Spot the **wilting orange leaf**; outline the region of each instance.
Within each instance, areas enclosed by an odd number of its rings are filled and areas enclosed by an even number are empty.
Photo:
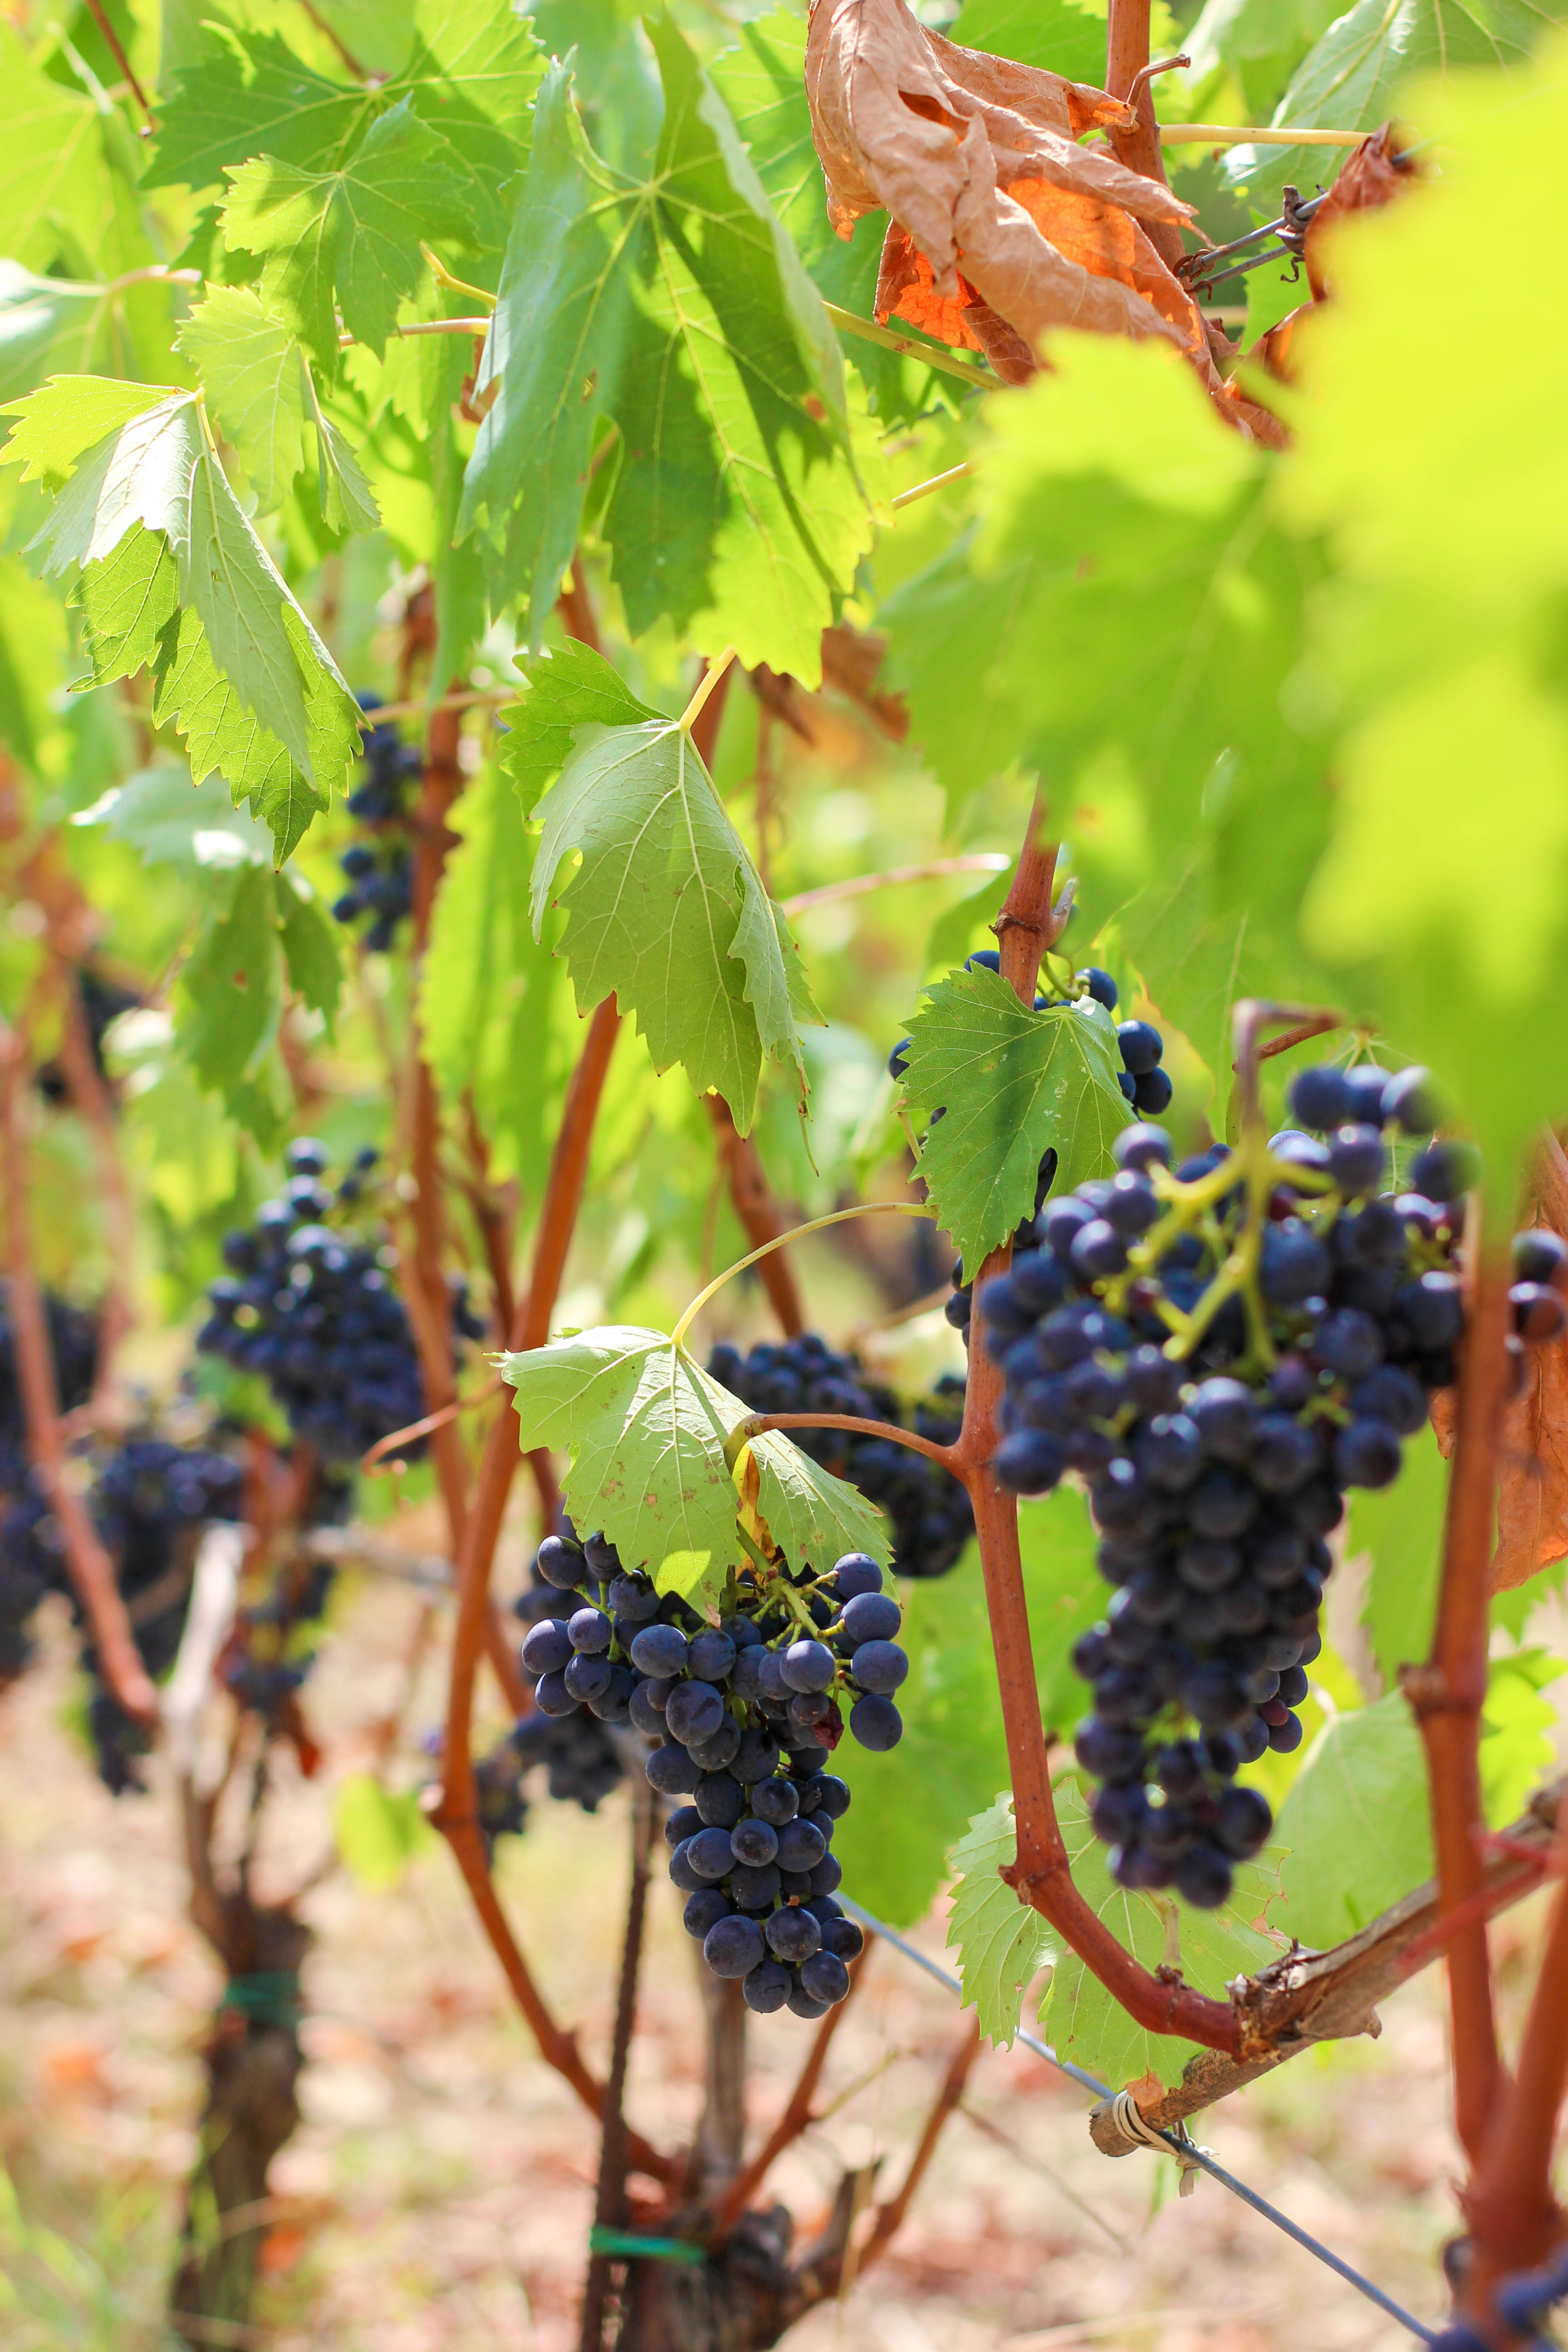
[[[884,208],[891,215],[876,301],[879,320],[896,314],[956,347],[983,351],[1004,379],[1017,382],[1035,372],[1042,336],[1063,326],[1172,341],[1190,357],[1212,389],[1216,380],[1198,307],[1155,252],[1140,222],[1182,223],[1192,212],[1164,184],[1075,141],[1087,129],[1131,125],[1129,110],[1104,91],[952,44],[918,24],[904,0],[813,0],[805,72],[816,149],[824,165],[830,219],[842,237],[864,214]]]

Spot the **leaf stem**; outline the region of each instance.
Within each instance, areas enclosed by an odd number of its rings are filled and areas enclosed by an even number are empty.
[[[923,481],[894,497],[890,501],[891,509],[897,510],[920,500],[970,475],[973,470],[973,461],[965,460],[939,475]]]
[[[1000,382],[985,362],[971,365],[951,355],[945,349],[915,337],[895,332],[829,301],[822,306],[837,330],[918,361],[962,381],[975,389],[995,389]]]
[[[877,1202],[859,1204],[811,1220],[767,1241],[716,1276],[689,1304],[679,1320],[670,1337],[679,1349],[695,1318],[706,1304],[731,1279],[773,1252],[820,1230],[858,1218],[879,1213],[892,1213],[933,1219],[936,1212],[926,1202]]]
[[[752,1438],[770,1432],[801,1428],[837,1429],[900,1444],[939,1464],[967,1485],[969,1474],[957,1448],[925,1437],[898,1425],[853,1415],[807,1412],[751,1415],[727,1435],[725,1452],[731,1468]]]
[[[882,887],[972,873],[1003,874],[1010,869],[1012,860],[1003,853],[979,853],[965,854],[849,877],[795,894],[779,902],[782,912],[790,919],[811,908],[875,892]]]
[[[1194,143],[1216,145],[1252,144],[1279,146],[1307,145],[1350,147],[1360,145],[1367,134],[1361,131],[1237,126],[1189,122],[1159,125],[1159,138],[1162,145]]]
[[[705,706],[736,657],[736,648],[730,645],[718,656],[710,660],[705,672],[679,722],[679,730],[689,737]]]
[[[477,299],[487,307],[487,312],[493,313],[498,299],[496,295],[461,279],[452,273],[429,245],[422,240],[419,248],[422,257],[438,283],[448,290]]]

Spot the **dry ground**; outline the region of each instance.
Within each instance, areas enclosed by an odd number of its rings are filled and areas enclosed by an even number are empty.
[[[596,2147],[585,2116],[531,2052],[443,1852],[431,1852],[394,1892],[371,1895],[330,1872],[306,1900],[318,1941],[307,1975],[305,2126],[278,2164],[262,2344],[283,2352],[567,2352],[574,2327]],[[197,2053],[217,1973],[184,1916],[183,1875],[167,1790],[116,1804],[93,1781],[63,1723],[71,1682],[56,1641],[44,1663],[0,1703],[0,2125],[22,2215],[0,2221],[0,2345],[15,2352],[163,2352],[156,2311],[200,2084]],[[1112,2165],[1089,2141],[1083,2096],[1025,2053],[984,2056],[890,2258],[788,2339],[797,2352],[1044,2352],[1098,2346],[1155,2352],[1394,2352],[1405,2333],[1211,2181],[1181,2201],[1169,2192],[1172,2168],[1142,2154]],[[1206,2119],[1203,2135],[1229,2167],[1428,2320],[1440,2310],[1436,2251],[1454,2223],[1438,1979],[1429,1976],[1390,2004],[1383,2038],[1301,2059]],[[833,2048],[821,2126],[779,2168],[775,2187],[807,2229],[820,2214],[841,2165],[885,2152],[892,2179],[961,2026],[955,2002],[885,1947]],[[544,1803],[504,1854],[504,1887],[543,1986],[602,2065],[628,1832],[618,1800],[595,1818]],[[665,1888],[658,1887],[629,2105],[642,2129],[668,2145],[690,2127],[700,2099],[700,2043],[692,1951]],[[369,1725],[393,1699],[414,1602],[384,1586],[352,1595],[327,1645],[312,1706],[324,1724]],[[303,1877],[327,1844],[328,1791],[291,1779],[280,1794],[263,1855],[262,1885]],[[757,2116],[777,2112],[808,2031],[786,2017],[753,2026]],[[360,1760],[341,1732],[325,1778]],[[415,1703],[416,1729],[436,1717],[434,1680]],[[1507,1929],[1521,1966],[1531,1924],[1522,1914]],[[941,1951],[936,1917],[918,1939]]]

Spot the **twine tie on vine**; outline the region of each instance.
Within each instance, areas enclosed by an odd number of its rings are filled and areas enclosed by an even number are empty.
[[[1095,2110],[1096,2116],[1107,2117],[1127,2142],[1126,2147],[1109,2152],[1119,2155],[1131,2152],[1134,2147],[1145,2147],[1159,2154],[1173,2156],[1180,2171],[1178,2196],[1187,2198],[1194,2192],[1202,2168],[1201,2158],[1214,2158],[1214,2151],[1192,2141],[1184,2123],[1177,2122],[1167,2134],[1153,2127],[1146,2122],[1131,2091],[1125,2090],[1114,2095]]]

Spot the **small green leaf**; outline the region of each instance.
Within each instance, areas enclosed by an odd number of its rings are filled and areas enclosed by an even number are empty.
[[[323,411],[312,376],[307,367],[303,372],[317,436],[320,512],[329,530],[338,533],[377,530],[382,520],[376,498],[354,452]],[[450,662],[444,665],[444,672],[458,667]]]
[[[429,940],[419,971],[419,1025],[424,1046],[446,1099],[455,1111],[469,1097],[492,1152],[492,1174],[500,1181],[516,1174],[529,1187],[542,1186],[548,1155],[547,1118],[564,1075],[553,1034],[552,1007],[566,976],[551,942],[534,941],[530,904],[531,850],[517,795],[496,765],[489,765],[473,780],[457,803],[447,822],[461,838],[447,858],[432,916]]]
[[[351,158],[335,172],[314,173],[265,156],[229,170],[230,192],[223,211],[226,244],[264,257],[262,299],[295,333],[329,377],[335,375],[339,358],[337,305],[348,331],[381,356],[396,320],[399,300],[414,292],[425,275],[419,240],[461,230],[467,215],[464,185],[437,155],[437,142],[405,100],[374,122]]]
[[[409,1864],[439,1842],[421,1810],[416,1792],[393,1793],[369,1774],[353,1774],[341,1782],[332,1798],[332,1831],[338,1852],[356,1885],[368,1893],[389,1892],[400,1884]]]
[[[1539,1786],[1556,1759],[1552,1732],[1558,1719],[1558,1707],[1543,1693],[1568,1671],[1568,1663],[1536,1648],[1508,1653],[1491,1660],[1479,1757],[1486,1821],[1492,1830],[1503,1829],[1520,1817],[1531,1792]]]
[[[302,65],[279,37],[240,32],[220,22],[207,23],[203,55],[176,72],[160,107],[158,142],[143,185],[152,189],[183,183],[196,192],[220,184],[226,169],[237,158],[263,153],[305,170],[319,171],[344,154],[370,117],[373,103],[367,92],[332,81]]]
[[[1275,1836],[1287,1853],[1281,1873],[1284,1896],[1274,1924],[1310,1948],[1328,1948],[1353,1934],[1432,1874],[1432,1854],[1426,1780],[1420,1740],[1403,1694],[1396,1690],[1372,1705],[1331,1717],[1314,1741],[1280,1811]]]
[[[195,372],[257,493],[259,510],[268,514],[281,504],[304,465],[304,373],[297,340],[289,326],[268,313],[252,289],[216,286],[184,322],[177,346]]]
[[[89,253],[102,234],[103,172],[99,106],[91,97],[47,73],[35,64],[13,21],[0,18],[0,68],[5,91],[5,143],[0,154],[0,249],[28,268],[47,270],[60,253],[62,226],[77,247]]]
[[[645,1566],[660,1585],[687,1598],[718,1597],[729,1570],[741,1557],[736,1528],[738,1495],[724,1457],[725,1438],[747,1409],[711,1380],[663,1333],[613,1325],[552,1341],[542,1349],[502,1358],[502,1375],[515,1389],[522,1446],[569,1447],[572,1463],[563,1486],[573,1515],[585,1529],[602,1527],[629,1569]]]
[[[989,1810],[977,1815],[951,1854],[955,1875],[949,1910],[946,1942],[959,1952],[963,2006],[974,2008],[983,2034],[997,2047],[1010,2048],[1021,2023],[1024,2000],[1052,1948],[1051,1933],[1044,1920],[998,1874],[1016,1860],[1016,1836],[1010,1793],[1003,1792]]]
[[[1233,1979],[1251,1974],[1279,1957],[1279,1939],[1263,1931],[1264,1916],[1279,1893],[1279,1853],[1272,1847],[1257,1862],[1238,1867],[1229,1904],[1214,1911],[1198,1910],[1166,1895],[1128,1894],[1110,1877],[1108,1848],[1096,1837],[1077,1777],[1069,1774],[1055,1784],[1056,1807],[1077,1888],[1121,1943],[1152,1972],[1164,1964],[1179,1968],[1185,1981],[1211,1998],[1222,1998]],[[1139,2027],[1073,1952],[1061,1949],[1040,2015],[1058,2053],[1119,2090],[1153,2072],[1166,2085],[1176,2083],[1199,2045]]]
[[[716,1090],[729,1102],[741,1132],[750,1129],[763,1066],[773,1057],[793,1066],[803,1095],[805,1082],[792,1004],[793,943],[687,734],[672,721],[649,716],[637,725],[584,728],[575,717],[584,701],[570,693],[540,710],[554,749],[558,727],[571,726],[574,747],[533,816],[543,825],[533,872],[532,909],[537,938],[561,867],[574,853],[580,859],[559,894],[568,914],[563,941],[579,1007],[586,1012],[612,992],[636,1019],[658,1070],[681,1062],[697,1091]],[[525,773],[541,754],[529,739],[535,714],[532,693],[515,713],[516,748],[510,738],[501,758],[514,773]],[[614,702],[608,681],[579,656],[568,678]],[[553,687],[553,664],[538,675]]]
[[[1049,1730],[1069,1738],[1079,1718],[1089,1710],[1089,1691],[1072,1665],[1071,1654],[1079,1636],[1102,1619],[1109,1594],[1096,1562],[1097,1538],[1085,1496],[1076,1487],[1063,1485],[1044,1499],[1019,1506],[1019,1535],[1042,1719]]]
[[[1491,0],[1483,7],[1460,0],[1361,0],[1334,20],[1300,63],[1274,111],[1274,126],[1371,131],[1398,112],[1397,100],[1415,77],[1446,77],[1484,66],[1515,70],[1527,60],[1544,26],[1565,14],[1562,0]],[[1305,187],[1324,177],[1321,149],[1272,146],[1232,148],[1226,167],[1263,218],[1275,210],[1287,180]]]
[[[808,1564],[821,1570],[848,1551],[865,1551],[886,1568],[890,1555],[889,1525],[883,1514],[855,1487],[819,1466],[783,1432],[771,1432],[750,1440],[748,1449],[759,1469],[759,1508],[777,1546],[795,1568]]]
[[[965,0],[955,21],[947,28],[948,37],[966,47],[986,51],[1096,89],[1104,88],[1107,59],[1107,33],[1104,9],[1075,5],[1075,0]]]
[[[89,373],[105,317],[105,294],[102,286],[37,276],[13,260],[0,260],[0,407],[20,398],[53,374]]]
[[[42,479],[54,488],[69,479],[85,454],[122,425],[163,404],[185,402],[190,396],[175,388],[136,383],[98,375],[57,375],[35,393],[8,404],[5,413],[18,417],[0,455],[0,463],[22,465],[22,481]]]
[[[213,773],[195,787],[185,766],[162,760],[135,773],[70,820],[77,826],[100,826],[133,848],[146,866],[177,866],[195,875],[205,870],[226,871],[242,865],[272,866],[271,844],[266,829],[233,805],[221,778]]]
[[[278,874],[275,877],[277,912],[284,957],[290,982],[307,1006],[323,1014],[330,1033],[337,1010],[342,975],[335,927],[313,892],[298,874]]]
[[[1423,1662],[1429,1654],[1440,1580],[1444,1515],[1449,1473],[1429,1426],[1405,1445],[1404,1467],[1394,1486],[1381,1491],[1357,1490],[1351,1496],[1346,1554],[1370,1553],[1371,1563],[1362,1616],[1385,1688],[1396,1685],[1400,1665]]]
[[[527,182],[516,214],[479,377],[497,390],[470,460],[458,530],[482,526],[494,553],[497,596],[526,593],[535,646],[576,543],[595,439],[613,422],[620,435],[603,529],[634,636],[662,615],[710,655],[731,643],[749,666],[764,660],[814,687],[820,680],[820,638],[869,542],[871,518],[855,468],[841,361],[821,302],[772,211],[725,108],[668,16],[650,28],[666,96],[659,149],[646,177],[614,172],[587,143],[564,66],[552,66],[538,99]]]
[[[903,1087],[905,1099],[930,1111],[944,1106],[945,1117],[931,1128],[919,1167],[942,1223],[972,1270],[1034,1210],[1039,1160],[1048,1147],[1059,1155],[1055,1187],[1059,1195],[1109,1168],[1110,1142],[1133,1114],[1119,1087],[1115,1026],[1108,1011],[1092,999],[1037,1013],[1022,1003],[1001,976],[979,966],[936,983],[910,1023],[911,1049]]]
[[[207,1089],[222,1093],[233,1108],[274,1036],[281,1008],[280,959],[273,877],[263,869],[248,865],[239,870],[226,911],[208,911],[195,948],[181,974],[179,1037],[199,1081]]]

